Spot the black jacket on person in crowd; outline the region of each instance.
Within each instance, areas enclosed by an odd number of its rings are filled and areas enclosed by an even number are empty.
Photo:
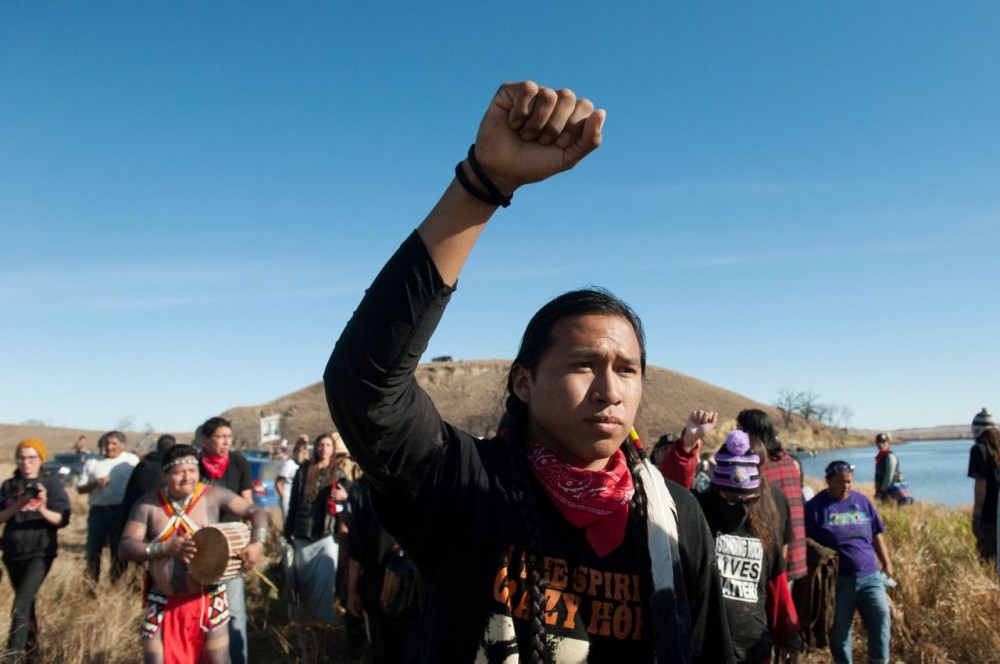
[[[230,451],[228,464],[226,470],[219,479],[210,479],[206,473],[203,464],[199,464],[202,482],[208,483],[224,487],[242,497],[243,491],[252,491],[252,475],[249,463],[239,451]],[[229,513],[224,513],[220,522],[236,522],[243,520]]]
[[[444,422],[427,394],[418,386],[413,373],[454,289],[443,283],[420,237],[414,232],[381,271],[337,343],[324,375],[328,401],[336,426],[371,482],[372,501],[384,526],[412,556],[420,569],[423,589],[422,661],[440,662],[502,661],[527,651],[530,627],[525,617],[528,600],[512,578],[512,547],[524,518],[512,505],[511,453],[504,438],[481,440]],[[569,525],[533,479],[547,584],[545,620],[548,645],[555,661],[648,662],[653,660],[651,610],[640,581],[644,556],[638,549],[631,522],[623,544],[604,558],[597,557],[585,538],[584,531]],[[677,598],[691,616],[688,624],[656,626],[685,635],[691,651],[677,654],[677,661],[724,662],[732,657],[711,533],[693,496],[677,484],[667,482],[678,513],[680,559],[674,561]]]
[[[35,558],[53,558],[57,556],[58,545],[57,530],[69,524],[71,507],[69,498],[60,480],[52,475],[44,474],[35,480],[26,480],[18,474],[0,484],[0,507],[5,508],[20,496],[26,484],[35,483],[42,484],[46,489],[48,509],[63,514],[63,520],[57,525],[52,524],[36,511],[18,511],[4,526],[2,542],[3,559],[9,562],[20,561]]]
[[[135,504],[142,496],[159,490],[163,484],[161,473],[162,453],[154,451],[145,455],[133,469],[126,487],[122,502],[122,512],[123,526],[127,521]]]
[[[292,482],[288,512],[285,520],[284,533],[286,539],[298,538],[307,541],[315,541],[334,534],[336,518],[329,513],[329,503],[333,487],[332,478],[337,477],[337,469],[331,465],[330,472],[331,482],[325,482],[319,487],[315,499],[310,502],[305,499],[305,485],[312,461],[304,461],[299,467]]]

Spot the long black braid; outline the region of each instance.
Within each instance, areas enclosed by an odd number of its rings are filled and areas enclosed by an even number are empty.
[[[544,557],[542,531],[538,516],[535,482],[527,456],[528,424],[528,406],[515,395],[514,378],[519,370],[528,370],[534,379],[534,371],[542,355],[554,340],[554,328],[559,321],[570,317],[588,314],[621,316],[630,322],[639,343],[641,371],[645,373],[646,360],[645,339],[641,321],[631,308],[609,292],[599,289],[584,289],[564,294],[547,303],[531,318],[522,338],[520,348],[508,374],[505,422],[507,427],[511,478],[510,492],[517,523],[514,529],[520,541],[515,544],[511,571],[520,588],[523,552],[527,591],[530,629],[529,650],[523,659],[532,664],[547,664],[549,660],[544,619],[546,585],[543,565]],[[641,597],[651,598],[652,583],[645,501],[642,482],[635,468],[636,459],[643,460],[642,452],[629,440],[624,445],[636,491],[629,508],[630,519],[635,519],[636,527],[631,528],[638,558],[641,564]]]
[[[545,664],[549,661],[544,620],[546,585],[543,566],[544,559],[542,529],[538,516],[536,490],[523,436],[517,432],[525,414],[524,404],[511,394],[508,400],[508,438],[512,497],[518,525],[517,532],[519,540],[514,546],[510,574],[517,582],[520,591],[528,593],[529,651],[523,659],[531,664]],[[640,584],[639,594],[647,608],[651,608],[650,601],[653,592],[652,567],[648,538],[648,512],[643,479],[638,468],[645,460],[645,452],[630,440],[626,440],[622,447],[635,489],[634,494],[629,504],[629,515],[632,549],[638,564]],[[651,625],[653,643],[659,627],[656,620],[648,620],[646,624]],[[522,583],[522,569],[527,579]],[[517,400],[518,404],[510,403],[511,399]]]
[[[546,664],[549,660],[545,640],[544,614],[546,585],[543,570],[543,543],[541,526],[537,517],[538,513],[534,485],[531,478],[532,472],[526,454],[527,411],[524,403],[511,393],[507,401],[507,420],[512,499],[519,526],[515,529],[520,540],[514,548],[510,573],[517,582],[520,590],[528,593],[528,616],[530,629],[529,650],[524,659],[531,664]],[[522,568],[526,573],[526,588],[522,586],[521,576]]]
[[[545,664],[549,661],[547,648],[544,619],[546,584],[543,569],[543,542],[541,526],[537,517],[538,513],[534,487],[530,477],[531,473],[526,454],[520,449],[511,449],[512,489],[519,522],[520,547],[515,546],[512,572],[520,587],[522,566],[526,577],[522,591],[528,593],[529,651],[524,659],[532,664]],[[519,447],[521,443],[513,443]]]

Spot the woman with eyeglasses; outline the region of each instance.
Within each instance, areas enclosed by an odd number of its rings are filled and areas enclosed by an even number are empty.
[[[848,664],[852,661],[851,646],[851,627],[855,610],[860,611],[868,638],[868,660],[873,663],[884,663],[889,661],[891,623],[886,590],[886,584],[896,585],[891,580],[893,568],[883,534],[884,525],[871,500],[863,494],[852,491],[854,466],[844,461],[832,461],[825,470],[827,487],[806,504],[805,514],[807,536],[838,553],[839,557],[834,624],[830,635],[831,651],[836,664]]]
[[[758,664],[771,661],[772,646],[776,646],[783,652],[781,662],[796,662],[802,646],[797,616],[791,599],[782,549],[785,539],[781,526],[782,520],[772,489],[760,473],[760,457],[752,451],[750,438],[745,432],[737,430],[729,434],[724,445],[716,454],[708,492],[696,494],[715,540],[715,547],[731,638],[738,663]]]
[[[38,439],[26,439],[17,446],[15,453],[17,466],[13,476],[0,486],[0,523],[5,524],[2,544],[3,560],[15,593],[12,609],[12,618],[6,653],[10,661],[21,661],[24,655],[37,647],[37,625],[35,607],[35,599],[39,589],[50,569],[57,552],[57,530],[68,525],[70,513],[70,501],[59,479],[45,474],[42,467],[47,455],[45,444]]]

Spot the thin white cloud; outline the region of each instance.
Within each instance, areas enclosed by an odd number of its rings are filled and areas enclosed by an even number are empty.
[[[208,306],[223,302],[223,298],[205,297],[188,297],[167,296],[163,297],[155,297],[130,299],[98,298],[90,309],[94,311],[105,312],[153,311],[157,310],[176,309],[189,306]]]
[[[333,275],[325,265],[295,266],[256,263],[252,265],[188,266],[147,265],[103,267],[81,270],[67,268],[41,272],[0,273],[0,306],[7,312],[65,312],[98,311],[105,312],[148,311],[210,306],[225,302],[292,300],[315,301],[363,293],[365,286],[356,277],[346,282]]]
[[[740,195],[767,196],[797,194],[809,192],[826,192],[872,186],[876,182],[861,180],[828,180],[793,178],[780,179],[754,178],[734,178],[711,180],[678,180],[640,184],[628,187],[629,195],[685,197],[690,198],[709,198],[713,199]]]

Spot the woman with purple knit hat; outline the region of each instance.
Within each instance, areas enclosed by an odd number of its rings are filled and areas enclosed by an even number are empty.
[[[775,521],[773,504],[760,499],[762,495],[770,496],[771,489],[760,473],[760,457],[751,451],[749,435],[737,429],[729,434],[723,447],[716,453],[709,492],[696,494],[716,543],[716,554],[732,641],[738,662],[745,663],[771,662],[772,641],[795,662],[802,646],[798,631],[798,618],[790,595],[782,549],[783,539],[771,524]]]

